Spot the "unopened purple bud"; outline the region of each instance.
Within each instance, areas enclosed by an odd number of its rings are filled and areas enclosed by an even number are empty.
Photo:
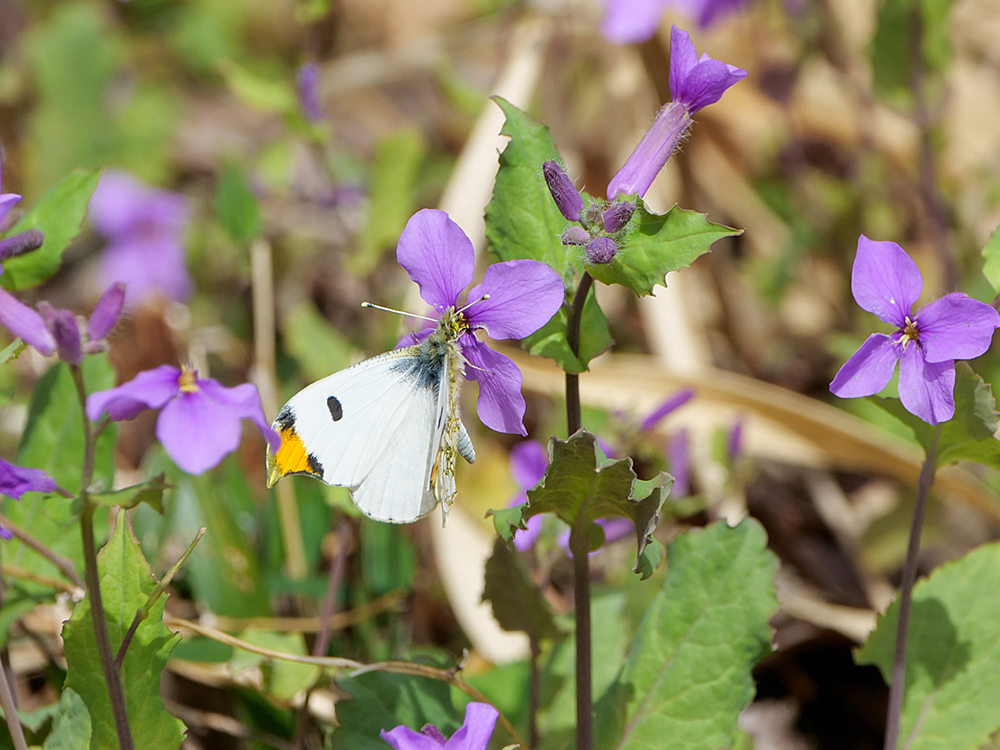
[[[623,166],[612,179],[608,187],[608,199],[613,200],[622,195],[644,195],[655,178],[683,138],[691,123],[691,116],[687,104],[675,102],[667,102],[658,112],[652,124]]]
[[[694,390],[690,388],[686,388],[679,391],[664,401],[642,421],[640,428],[641,431],[649,430],[656,426],[661,420],[674,411],[691,400],[695,394]]]
[[[0,261],[7,260],[24,254],[37,249],[41,246],[44,240],[44,234],[39,230],[28,230],[6,238],[0,241]]]
[[[582,197],[575,187],[572,181],[558,163],[550,160],[543,163],[542,167],[543,175],[554,200],[561,213],[567,220],[574,221],[580,220],[581,212],[584,207],[584,202]]]
[[[686,497],[690,491],[690,475],[691,471],[689,447],[689,433],[686,428],[679,431],[668,443],[667,450],[670,471],[674,478],[674,482],[671,492],[672,497]]]
[[[575,225],[571,225],[565,229],[561,236],[561,242],[565,245],[586,245],[591,239],[591,235],[586,230],[579,226]]]
[[[73,365],[81,364],[83,357],[83,351],[80,330],[75,316],[69,310],[56,309],[51,312],[49,326],[56,343],[57,350],[61,360]]]
[[[616,254],[618,249],[617,245],[612,238],[604,236],[600,236],[591,241],[586,247],[586,253],[588,262],[595,264],[609,264]]]
[[[318,87],[320,67],[316,62],[310,62],[302,65],[299,69],[297,75],[298,91],[301,105],[304,113],[309,120],[315,122],[322,121],[324,116],[320,102]]]
[[[110,286],[104,293],[92,312],[88,322],[88,338],[92,341],[97,341],[105,338],[112,331],[120,316],[123,308],[125,297],[125,283],[119,282]]]
[[[612,203],[604,213],[603,218],[605,230],[610,234],[614,234],[618,232],[627,225],[633,214],[635,209],[635,203],[624,201],[617,201]]]
[[[729,433],[727,444],[728,458],[731,463],[734,462],[741,457],[743,450],[744,419],[741,416],[733,425]]]

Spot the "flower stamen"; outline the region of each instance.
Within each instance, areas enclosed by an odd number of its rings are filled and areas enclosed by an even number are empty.
[[[184,364],[178,381],[178,387],[181,392],[192,393],[200,392],[200,388],[197,383],[197,370],[192,366],[188,364]]]

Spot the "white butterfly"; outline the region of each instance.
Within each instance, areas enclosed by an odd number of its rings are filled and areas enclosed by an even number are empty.
[[[418,345],[394,350],[361,362],[318,381],[294,395],[280,411],[272,426],[283,438],[277,453],[267,452],[268,487],[287,474],[308,474],[329,484],[347,487],[361,512],[375,520],[408,524],[431,511],[440,501],[445,515],[455,497],[456,454],[472,463],[476,459],[472,443],[459,417],[458,400],[466,364],[458,340],[469,327],[461,311],[445,311],[435,332]]]

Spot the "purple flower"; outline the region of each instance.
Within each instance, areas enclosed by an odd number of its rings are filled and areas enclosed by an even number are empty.
[[[484,703],[472,702],[467,705],[463,724],[447,741],[443,735],[434,725],[426,724],[419,733],[403,725],[398,726],[389,731],[381,731],[379,735],[396,750],[482,750],[486,750],[494,730],[499,713],[493,706]]]
[[[310,62],[302,65],[299,69],[296,77],[300,103],[304,114],[308,120],[315,122],[322,121],[324,116],[320,102],[318,88],[320,68],[316,62]]]
[[[680,498],[688,495],[690,491],[690,470],[689,433],[687,429],[683,428],[676,433],[669,441],[667,447],[667,454],[670,472],[674,478],[674,483],[671,490],[671,496]]]
[[[557,162],[549,160],[543,163],[542,167],[543,175],[552,196],[558,208],[565,218],[570,221],[579,221],[584,207],[584,202],[582,197],[567,174]]]
[[[587,262],[593,264],[605,264],[610,263],[617,253],[618,249],[617,243],[611,237],[603,236],[599,236],[590,241],[586,246],[586,254]]]
[[[640,431],[646,431],[651,429],[668,415],[694,398],[695,393],[693,389],[689,388],[685,388],[665,399],[661,404],[642,420],[640,427]]]
[[[215,466],[228,454],[238,447],[241,436],[241,419],[248,418],[255,424],[275,451],[280,447],[280,437],[266,422],[257,388],[247,383],[228,389],[212,378],[199,378],[196,370],[187,365],[180,369],[166,364],[153,369],[141,372],[133,379],[117,387],[91,394],[87,399],[86,412],[91,421],[96,421],[105,413],[114,421],[132,419],[147,409],[162,409],[157,421],[156,435],[168,454],[180,468],[191,474],[200,474]]]
[[[886,241],[873,241],[861,235],[852,273],[852,293],[859,306],[897,328],[893,334],[873,333],[838,372],[830,386],[832,393],[844,398],[874,395],[888,384],[899,361],[899,396],[904,408],[931,425],[951,419],[954,414],[955,360],[976,358],[989,348],[994,329],[1000,326],[1000,315],[990,306],[960,293],[950,293],[913,313],[911,309],[921,294],[923,281],[916,264],[897,243]]]
[[[652,37],[659,28],[661,16],[668,7],[674,7],[686,15],[697,20],[701,27],[705,28],[747,4],[749,0],[602,0],[605,10],[601,25],[602,34],[610,41],[620,44],[642,42]]]
[[[19,500],[24,493],[29,491],[46,492],[54,492],[57,487],[55,480],[40,469],[15,466],[0,458],[0,494]],[[0,525],[0,538],[11,539],[12,533]]]
[[[532,260],[514,260],[494,264],[487,268],[483,282],[470,290],[467,298],[471,303],[464,309],[458,300],[463,290],[474,278],[474,251],[471,241],[443,210],[423,209],[412,216],[400,237],[397,252],[397,260],[419,286],[422,298],[441,314],[457,314],[460,326],[466,326],[458,341],[467,364],[465,378],[479,383],[478,414],[483,423],[497,431],[526,435],[523,419],[526,404],[521,394],[522,374],[511,359],[494,351],[476,338],[474,331],[481,329],[494,339],[524,338],[548,322],[564,302],[564,286],[558,274],[543,263]],[[436,329],[431,327],[407,336],[403,342],[421,342]]]
[[[185,300],[191,292],[191,283],[185,264],[185,253],[182,243],[182,235],[188,220],[189,210],[185,197],[177,193],[149,188],[125,172],[107,171],[103,176],[88,206],[95,229],[110,241],[101,256],[100,273],[106,283],[123,282],[127,284],[130,306],[157,293],[174,300]]]
[[[673,26],[671,33],[671,52],[669,82],[673,100],[664,105],[656,116],[652,125],[623,166],[610,182],[608,188],[608,198],[613,200],[621,195],[644,195],[688,130],[692,115],[706,106],[718,101],[726,90],[747,75],[746,70],[709,58],[706,53],[699,58],[687,33]]]
[[[548,455],[545,446],[538,441],[528,440],[515,445],[510,451],[510,472],[520,492],[507,503],[508,507],[524,504],[527,500],[526,493],[542,480],[548,465]],[[517,531],[514,538],[514,547],[520,551],[526,551],[534,545],[541,533],[544,516],[540,514],[527,519],[526,529]]]
[[[53,308],[45,302],[39,303],[39,312],[21,302],[4,290],[0,288],[0,324],[44,355],[49,356],[57,352],[61,360],[73,365],[79,365],[84,355],[105,351],[106,345],[103,340],[113,328],[121,313],[124,300],[124,285],[114,284],[106,290],[95,307],[86,326],[87,336],[84,341],[77,318],[71,311]]]

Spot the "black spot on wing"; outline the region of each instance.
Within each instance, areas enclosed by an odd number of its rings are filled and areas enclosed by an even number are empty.
[[[278,414],[274,421],[275,429],[280,432],[294,427],[295,419],[293,412],[286,404]]]
[[[334,396],[327,397],[327,405],[331,416],[334,422],[340,421],[343,417],[343,408],[341,402]]]
[[[315,455],[310,453],[308,455],[309,473],[316,476],[321,477],[323,476],[323,467],[321,462],[317,459]]]

